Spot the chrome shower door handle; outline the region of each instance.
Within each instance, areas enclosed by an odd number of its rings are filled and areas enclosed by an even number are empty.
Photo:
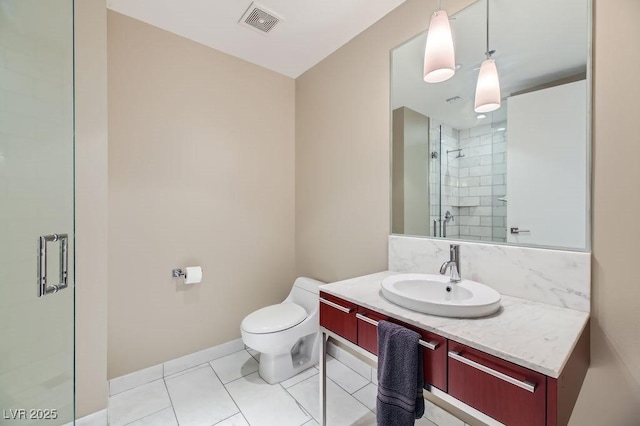
[[[52,234],[39,236],[38,262],[38,297],[58,292],[58,291],[68,287],[68,234]],[[59,242],[60,246],[60,254],[59,258],[60,266],[60,270],[59,283],[54,285],[48,285],[47,268],[47,242]]]

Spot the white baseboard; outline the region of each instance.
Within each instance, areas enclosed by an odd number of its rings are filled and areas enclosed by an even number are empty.
[[[241,338],[219,345],[159,364],[122,376],[109,380],[109,395],[111,396],[177,373],[239,351],[245,348]]]
[[[193,367],[206,363],[241,350],[245,348],[242,339],[237,339],[232,341],[181,357],[164,363],[164,375],[165,377]]]
[[[159,364],[154,366],[139,370],[132,373],[109,380],[109,396],[111,396],[126,391],[142,385],[163,378],[163,364]]]

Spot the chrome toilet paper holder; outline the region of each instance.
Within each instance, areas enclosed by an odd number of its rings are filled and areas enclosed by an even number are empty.
[[[181,277],[186,277],[186,273],[180,268],[176,268],[172,270],[172,277],[176,278]]]
[[[192,266],[186,267],[172,269],[172,277],[175,278],[183,279],[185,285],[197,284],[201,282],[202,278],[202,270],[201,266]]]

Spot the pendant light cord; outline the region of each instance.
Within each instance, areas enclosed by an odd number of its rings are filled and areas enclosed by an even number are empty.
[[[489,48],[489,0],[486,0],[486,56],[488,60],[491,56],[491,54]]]

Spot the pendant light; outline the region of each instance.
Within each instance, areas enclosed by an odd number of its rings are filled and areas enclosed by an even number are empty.
[[[487,0],[487,10],[486,17],[487,21],[486,30],[486,59],[481,65],[477,82],[475,97],[474,111],[477,113],[487,113],[498,109],[501,105],[501,97],[499,79],[495,60],[492,56],[496,50],[489,50],[489,0]]]
[[[433,14],[430,21],[425,49],[423,76],[425,82],[430,83],[437,83],[445,81],[451,78],[455,73],[455,58],[453,42],[449,19],[446,11],[441,9],[439,1],[438,8]]]

